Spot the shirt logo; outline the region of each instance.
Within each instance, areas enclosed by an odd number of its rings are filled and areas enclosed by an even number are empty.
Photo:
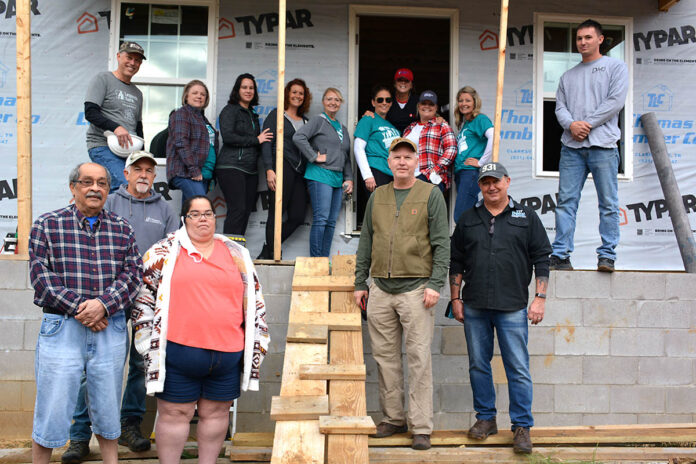
[[[513,218],[526,218],[526,213],[522,210],[513,210],[511,214]]]
[[[417,215],[418,211],[417,213],[417,209],[412,209],[411,212],[412,215]]]

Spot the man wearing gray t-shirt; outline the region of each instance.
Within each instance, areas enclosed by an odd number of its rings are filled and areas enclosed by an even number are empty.
[[[574,248],[573,240],[576,222],[576,215],[583,186],[589,173],[592,173],[599,204],[599,231],[602,243],[597,249],[599,271],[613,272],[619,238],[618,172],[619,158],[617,143],[621,136],[618,120],[627,96],[629,79],[627,66],[623,61],[602,55],[599,50],[604,38],[601,24],[589,19],[578,26],[576,40],[577,49],[582,56],[582,62],[563,74],[560,80],[556,97],[556,117],[563,129],[561,154],[559,167],[560,175],[559,181],[558,204],[555,211],[556,235],[552,247],[550,266],[555,270],[572,270],[570,255]]]
[[[124,42],[120,47],[117,56],[118,67],[114,72],[101,72],[93,78],[88,87],[84,105],[85,118],[90,124],[86,137],[88,152],[91,160],[107,168],[112,177],[111,192],[118,190],[119,186],[126,183],[123,173],[126,159],[118,156],[109,149],[104,131],[110,131],[115,134],[121,147],[127,149],[133,146],[132,134],[143,137],[142,118],[142,109],[143,97],[141,92],[130,80],[137,73],[145,57],[143,48],[135,42]]]

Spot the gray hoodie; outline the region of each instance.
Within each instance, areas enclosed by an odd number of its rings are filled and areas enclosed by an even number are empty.
[[[172,209],[160,194],[151,189],[151,194],[147,198],[139,199],[128,193],[126,184],[122,184],[118,190],[108,196],[104,208],[127,220],[133,228],[139,251],[142,255],[156,242],[166,237],[167,234],[178,229],[179,225],[179,219]]]

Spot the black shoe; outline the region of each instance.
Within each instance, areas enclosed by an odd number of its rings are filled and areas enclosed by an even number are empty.
[[[88,456],[90,452],[89,445],[89,441],[81,441],[71,440],[68,448],[63,454],[61,458],[62,463],[67,464],[79,464]]]
[[[557,270],[572,271],[573,267],[571,263],[569,258],[562,259],[554,255],[550,255],[550,270]]]
[[[533,447],[532,442],[530,437],[529,428],[522,427],[518,427],[514,429],[513,444],[513,449],[515,453],[522,454],[531,454]]]
[[[473,439],[482,440],[486,438],[490,435],[497,434],[498,430],[497,427],[497,423],[495,418],[488,420],[477,420],[475,424],[469,429],[468,433],[468,437]]]
[[[427,450],[431,448],[430,435],[424,434],[414,434],[412,442],[412,449],[417,450]]]
[[[615,269],[614,264],[614,260],[607,258],[603,257],[599,257],[598,260],[597,270],[601,272],[610,272],[608,273],[614,272]]]
[[[127,446],[132,451],[137,452],[148,451],[151,447],[150,440],[144,437],[141,432],[139,423],[127,423],[123,422],[121,428],[121,434],[118,440],[118,445]]]
[[[269,246],[265,243],[260,253],[257,257],[256,259],[273,259],[273,252]]]
[[[375,438],[385,438],[393,435],[399,433],[404,433],[408,431],[408,428],[406,424],[399,426],[395,425],[385,422],[381,422],[376,428],[376,433],[369,436]]]

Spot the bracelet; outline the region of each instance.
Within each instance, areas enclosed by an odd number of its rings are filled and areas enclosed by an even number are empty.
[[[535,293],[535,297],[537,297],[541,298],[546,299],[546,294],[544,293]]]
[[[462,301],[464,301],[460,298],[454,298],[450,300],[450,302],[457,301],[457,300]]]

